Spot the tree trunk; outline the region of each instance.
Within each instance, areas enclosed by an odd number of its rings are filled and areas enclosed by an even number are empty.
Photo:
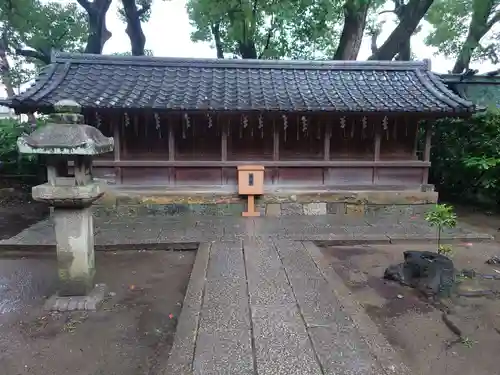
[[[367,13],[371,3],[371,1],[366,1],[357,7],[357,0],[347,0],[344,6],[344,25],[337,49],[334,56],[334,60],[356,60],[359,53],[366,24]]]
[[[8,97],[12,97],[16,95],[14,89],[11,79],[10,74],[10,66],[9,62],[7,58],[7,51],[8,47],[7,42],[7,38],[4,34],[0,41],[0,69],[3,83]]]
[[[393,31],[388,38],[369,59],[372,60],[392,60],[404,47],[409,41],[412,35],[415,31],[418,25],[427,12],[434,0],[410,0],[408,4],[404,8],[401,15],[400,20],[397,26]]]
[[[238,46],[239,52],[240,54],[243,59],[256,59],[258,58],[256,49],[255,44],[252,40],[250,40],[246,42],[240,41],[238,42]]]
[[[15,92],[10,76],[10,65],[8,61],[6,51],[7,51],[6,38],[1,38],[4,39],[0,43],[0,61],[2,81],[4,85],[7,95],[10,98],[16,96]],[[27,113],[28,121],[32,124],[36,124],[36,119],[33,113]]]
[[[411,35],[410,38],[401,45],[400,49],[397,54],[396,60],[401,61],[411,61]],[[393,0],[395,8],[394,11],[398,18],[398,20],[400,23],[404,14],[406,5],[404,0]]]
[[[145,48],[146,38],[142,29],[141,16],[145,13],[150,10],[150,3],[143,5],[140,9],[137,7],[136,0],[122,0],[123,7],[127,24],[126,32],[129,37],[131,45],[131,51],[133,56],[141,56],[145,55]]]
[[[216,48],[217,54],[217,58],[222,59],[224,58],[224,47],[221,39],[220,30],[220,23],[217,23],[211,26],[211,30],[214,40]]]
[[[15,51],[16,55],[36,59],[41,61],[46,65],[50,64],[51,60],[51,56],[50,52],[43,52],[35,50],[31,50],[27,49],[17,48]]]
[[[77,0],[80,5],[86,10],[88,15],[89,33],[85,50],[85,53],[101,54],[105,43],[111,38],[111,34],[106,27],[106,15],[113,0],[95,0],[91,3],[87,0]]]
[[[401,48],[396,57],[396,60],[401,61],[410,61],[411,59],[411,39],[408,40],[408,41],[401,46]]]
[[[495,0],[474,0],[473,7],[473,12],[467,36],[465,41],[461,48],[451,73],[458,74],[462,73],[469,68],[470,62],[474,51],[479,45],[480,41],[496,22],[500,21],[500,15],[496,14],[489,22],[488,19],[493,10],[495,4]]]

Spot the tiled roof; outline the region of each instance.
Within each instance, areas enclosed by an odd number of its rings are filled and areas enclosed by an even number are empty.
[[[54,55],[52,63],[45,68],[31,88],[5,103],[11,107],[37,109],[50,107],[63,98],[77,101],[83,108],[113,108],[171,110],[255,111],[291,111],[296,112],[313,111],[348,112],[425,112],[441,113],[474,112],[474,104],[458,96],[448,89],[438,76],[432,73],[427,62],[337,61],[293,61],[133,57],[59,53]]]

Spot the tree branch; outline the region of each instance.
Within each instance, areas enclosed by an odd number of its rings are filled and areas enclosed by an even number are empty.
[[[77,1],[81,7],[82,6],[87,12],[90,12],[92,7],[90,2],[87,0],[77,0]]]
[[[371,47],[371,53],[375,55],[378,50],[378,46],[377,41],[380,34],[380,31],[377,30],[376,32],[375,30],[371,33],[370,37],[371,37],[370,49]]]
[[[151,3],[143,5],[137,12],[139,18],[140,17],[144,15],[146,13],[150,11],[151,7]]]
[[[268,31],[267,36],[266,43],[263,49],[258,57],[258,59],[261,59],[266,51],[269,49],[270,44],[273,34],[274,30],[273,19],[271,22],[271,26]]]
[[[496,23],[500,21],[500,11],[497,11],[491,19],[487,22],[487,26],[488,30],[492,28],[494,25]]]
[[[217,58],[223,59],[224,57],[224,46],[221,39],[220,30],[220,22],[211,25],[212,36],[213,35],[217,53]]]
[[[254,18],[255,18],[255,17],[257,10],[258,0],[254,0],[252,10],[252,14]]]
[[[408,42],[418,26],[418,25],[427,12],[435,0],[410,0],[403,8],[400,15],[398,13],[399,23],[384,43],[379,48],[376,54],[372,55],[368,60],[392,60],[402,49]]]
[[[46,64],[50,64],[51,60],[50,55],[46,55],[45,53],[39,51],[26,49],[16,48],[15,52],[16,54],[17,55],[31,58],[39,60]]]

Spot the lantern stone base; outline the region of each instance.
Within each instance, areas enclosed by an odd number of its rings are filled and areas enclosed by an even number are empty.
[[[70,297],[66,296],[54,295],[47,300],[44,307],[48,311],[57,311],[61,312],[68,311],[96,311],[108,295],[108,288],[103,284],[98,284],[88,295],[82,296],[72,296]]]
[[[59,283],[59,296],[85,296],[93,289],[94,285],[95,264],[94,253],[94,240],[92,211],[90,207],[82,208],[67,208],[55,207],[52,217],[54,222],[56,242]]]

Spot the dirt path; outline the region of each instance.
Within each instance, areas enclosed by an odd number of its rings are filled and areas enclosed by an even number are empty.
[[[500,300],[496,298],[475,298],[457,297],[444,301],[453,311],[452,319],[461,330],[466,340],[461,340],[443,323],[441,310],[419,295],[414,290],[382,279],[384,271],[388,265],[401,262],[403,250],[433,250],[432,245],[390,245],[384,246],[335,247],[326,248],[322,250],[357,300],[363,307],[392,345],[400,351],[415,375],[455,374],[468,375],[489,375],[499,373],[497,356],[500,345]],[[500,267],[494,267],[483,263],[492,255],[500,252],[498,243],[460,244],[454,247],[455,254],[453,258],[456,268],[472,268],[487,274],[498,274]],[[500,281],[469,279],[462,282],[459,290],[464,291],[487,289],[500,293]]]
[[[30,187],[19,183],[15,183],[6,181],[0,182],[0,240],[7,239],[17,234],[23,230],[48,216],[49,212],[48,206],[42,203],[33,201]]]
[[[155,251],[126,251],[118,253],[98,253],[96,261],[98,269],[96,281],[106,283],[113,293],[98,312],[88,313],[46,313],[41,310],[45,297],[55,291],[57,276],[54,257],[39,257],[35,259],[0,259],[0,268],[0,330],[0,373],[7,375],[29,374],[78,375],[121,375],[158,374],[160,361],[167,357],[171,346],[195,255],[195,251],[185,252]]]

